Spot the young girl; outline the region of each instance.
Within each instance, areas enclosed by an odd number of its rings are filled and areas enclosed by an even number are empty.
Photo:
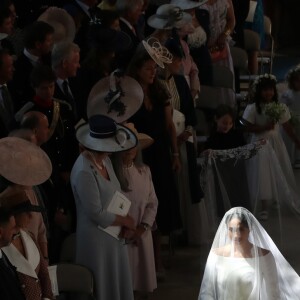
[[[222,104],[217,107],[215,114],[215,127],[212,133],[207,140],[205,144],[205,149],[211,149],[222,150],[234,148],[245,145],[245,141],[242,132],[234,128],[235,114],[233,108],[227,105]]]
[[[289,157],[279,131],[279,126],[280,124],[294,142],[297,148],[300,148],[300,142],[294,132],[293,128],[290,123],[290,112],[286,105],[283,104],[283,111],[278,122],[275,124],[265,112],[266,104],[274,102],[278,102],[278,95],[276,87],[276,77],[270,74],[265,74],[257,77],[252,85],[252,93],[253,103],[248,105],[244,111],[243,118],[246,122],[246,130],[253,133],[252,141],[256,141],[260,139],[266,139],[274,149],[284,175],[288,183],[291,187],[295,187],[295,180]],[[259,184],[263,187],[260,192],[260,195],[262,210],[259,216],[260,220],[265,220],[268,218],[267,205],[267,199],[273,199],[272,191],[266,187],[271,186],[271,174],[269,174],[269,168],[263,165],[264,162],[261,162],[260,169],[260,174],[264,181]]]
[[[131,203],[129,214],[133,218],[136,227],[136,231],[128,231],[124,234],[127,239],[129,260],[133,283],[133,288],[135,292],[135,299],[148,299],[147,297],[157,286],[152,236],[151,229],[155,227],[155,219],[157,210],[158,202],[155,192],[149,167],[142,163],[141,150],[149,146],[153,143],[153,139],[149,136],[145,134],[137,133],[132,123],[127,123],[126,126],[133,130],[136,134],[139,142],[139,146],[119,154],[114,154],[112,159],[115,172],[120,183],[123,193],[130,199]]]
[[[282,94],[280,98],[280,102],[286,104],[290,110],[291,114],[295,115],[295,122],[293,122],[293,126],[294,126],[297,137],[300,137],[300,127],[297,121],[300,116],[300,67],[299,65],[289,71],[286,78],[288,85],[288,89]],[[290,156],[291,162],[295,168],[300,168],[300,152],[296,148],[294,143],[283,133],[283,138],[287,149]]]
[[[228,205],[229,207],[240,206],[250,208],[250,201],[248,198],[248,189],[247,178],[244,163],[237,163],[230,160],[221,164],[216,162],[214,170],[213,168],[214,180],[214,192],[216,195],[216,208],[218,217],[221,218],[224,214]],[[205,149],[218,150],[226,150],[239,147],[245,145],[245,141],[242,132],[234,128],[235,115],[234,111],[230,106],[222,104],[216,109],[215,116],[215,128],[205,144]],[[224,183],[220,185],[219,177],[222,177]],[[224,189],[223,184],[225,185],[226,195],[224,198]],[[239,187],[236,186],[235,182],[239,182]],[[230,172],[231,176],[227,176],[228,172]],[[226,202],[226,197],[230,201]],[[223,151],[225,155],[227,151]]]

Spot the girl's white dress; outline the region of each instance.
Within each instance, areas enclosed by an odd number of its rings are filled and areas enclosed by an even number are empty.
[[[288,108],[286,107],[285,111],[280,119],[279,123],[275,124],[274,129],[255,134],[252,135],[252,142],[262,139],[268,140],[274,150],[280,164],[280,166],[288,184],[290,187],[295,188],[296,186],[293,171],[287,151],[284,143],[280,133],[280,124],[287,122],[290,118],[290,113]],[[271,169],[267,160],[262,159],[259,163],[259,183],[262,188],[259,189],[260,195],[260,199],[264,199],[266,200],[274,198],[272,187],[274,183],[272,174],[269,173]],[[243,118],[250,123],[263,126],[270,122],[269,118],[262,112],[260,115],[257,111],[255,103],[248,105],[244,111]]]

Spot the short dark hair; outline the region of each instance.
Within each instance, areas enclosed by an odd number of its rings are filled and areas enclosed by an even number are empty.
[[[221,104],[216,108],[215,115],[216,119],[219,119],[226,115],[232,116],[231,117],[234,122],[235,118],[235,110],[230,106],[225,104]]]
[[[44,42],[47,36],[47,35],[52,34],[54,33],[54,29],[52,26],[45,22],[41,21],[36,21],[31,24],[25,29],[24,44],[25,48],[32,49],[36,48],[35,47],[36,42]]]
[[[37,65],[32,71],[30,77],[30,81],[33,88],[37,88],[38,87],[44,82],[55,82],[56,78],[56,76],[54,72],[49,66],[45,65]]]
[[[12,211],[9,209],[4,207],[0,207],[0,226],[6,225],[9,221],[11,217],[12,215],[13,217]]]

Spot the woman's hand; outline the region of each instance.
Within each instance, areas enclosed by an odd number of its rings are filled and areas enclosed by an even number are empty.
[[[188,140],[189,137],[193,135],[189,132],[185,130],[185,131],[182,132],[177,138],[177,142],[179,146]]]
[[[128,229],[135,230],[136,228],[134,223],[134,219],[130,216],[128,215],[124,217],[123,218],[123,227],[127,228]]]

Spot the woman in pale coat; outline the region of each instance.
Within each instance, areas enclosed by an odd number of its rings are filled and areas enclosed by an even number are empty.
[[[77,212],[76,249],[76,262],[89,268],[94,275],[96,300],[133,300],[133,295],[132,284],[128,260],[128,255],[124,239],[114,237],[103,230],[110,226],[130,229],[135,230],[133,219],[127,215],[124,216],[110,212],[106,209],[117,191],[121,190],[119,182],[115,174],[109,157],[109,153],[118,152],[128,150],[136,146],[137,140],[134,134],[124,126],[118,125],[110,118],[102,115],[94,115],[89,118],[89,123],[78,128],[76,135],[79,142],[83,150],[74,165],[71,174],[71,184],[75,199]]]

